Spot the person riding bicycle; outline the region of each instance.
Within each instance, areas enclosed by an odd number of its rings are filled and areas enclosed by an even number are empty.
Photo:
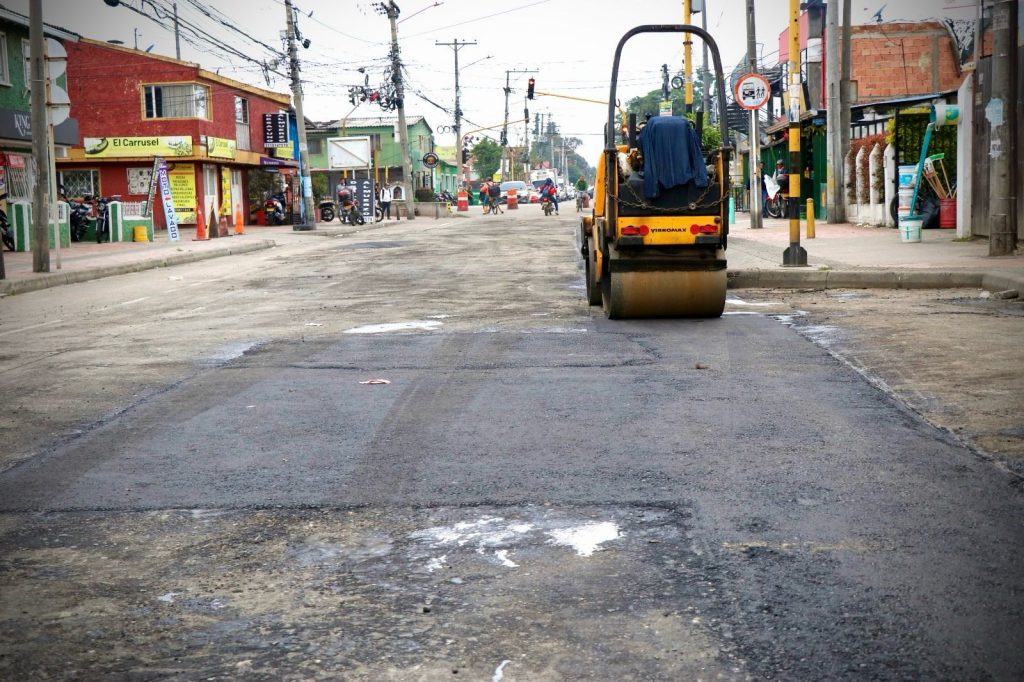
[[[545,179],[545,181],[540,190],[541,200],[547,199],[552,202],[556,215],[558,214],[559,206],[557,198],[557,189],[552,179],[550,177]]]
[[[485,180],[479,187],[479,198],[485,214],[489,211],[490,207],[489,202],[489,188],[490,184]]]
[[[588,188],[588,184],[584,176],[580,176],[574,185],[576,192],[576,198],[577,210],[579,210],[583,207],[584,197]]]
[[[488,197],[490,205],[490,209],[492,213],[503,212],[500,207],[500,197],[501,193],[500,184],[493,182],[488,184]]]

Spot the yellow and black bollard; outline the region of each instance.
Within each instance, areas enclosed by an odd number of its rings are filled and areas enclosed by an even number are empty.
[[[800,101],[802,88],[800,77],[800,51],[799,34],[800,0],[789,0],[789,59],[788,63],[789,77],[788,103],[789,107],[788,141],[789,159],[789,195],[788,206],[790,226],[789,232],[790,244],[783,254],[783,266],[807,266],[807,253],[800,245],[800,215],[799,204],[801,193],[801,172]]]

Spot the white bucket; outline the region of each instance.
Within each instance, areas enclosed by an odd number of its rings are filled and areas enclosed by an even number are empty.
[[[921,233],[923,220],[918,217],[901,216],[899,226],[901,242],[908,243],[916,243],[921,242]]]
[[[898,184],[899,188],[913,188],[916,182],[917,176],[917,165],[902,165],[898,167]]]
[[[911,214],[911,202],[913,198],[913,187],[906,188],[902,187],[898,191],[898,205],[897,212],[900,217]]]

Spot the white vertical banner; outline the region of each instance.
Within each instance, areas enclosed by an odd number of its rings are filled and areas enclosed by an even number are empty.
[[[171,241],[178,241],[180,237],[178,229],[178,223],[174,209],[173,200],[170,189],[168,174],[166,163],[161,161],[159,167],[159,178],[160,192],[163,205],[168,234]]]

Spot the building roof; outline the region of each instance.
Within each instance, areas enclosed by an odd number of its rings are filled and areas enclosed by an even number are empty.
[[[155,60],[185,66],[196,69],[198,77],[211,81],[273,101],[288,107],[291,101],[290,94],[276,92],[231,79],[210,71],[203,69],[199,64],[162,55],[151,53],[125,46],[117,45],[102,41],[82,37],[78,39],[80,43],[144,57]]]
[[[64,40],[77,41],[82,37],[80,35],[66,29],[44,22],[44,34],[50,37],[59,38]],[[0,6],[0,18],[25,27],[29,28],[29,17],[6,7]]]
[[[378,127],[393,127],[399,124],[399,119],[397,115],[393,116],[382,115],[373,117],[353,117],[331,121],[319,122],[312,122],[313,130],[322,131],[336,130],[343,127],[351,129]],[[423,116],[406,116],[407,126],[412,126],[422,121],[432,132],[432,129]]]

